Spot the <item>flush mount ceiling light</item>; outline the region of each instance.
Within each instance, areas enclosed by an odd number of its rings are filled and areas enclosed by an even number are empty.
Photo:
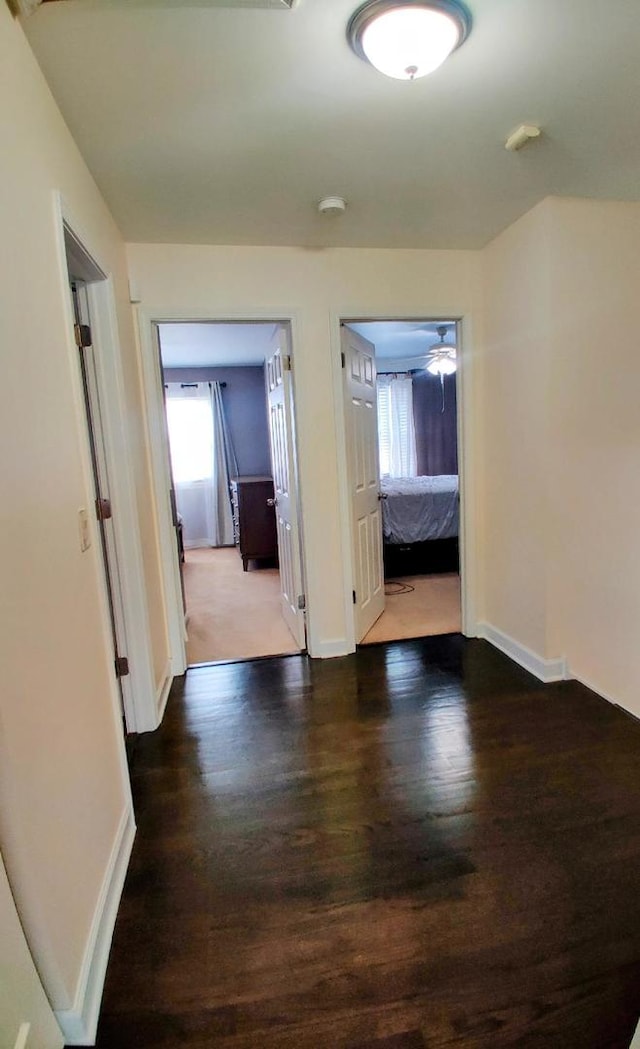
[[[369,0],[352,15],[347,30],[349,43],[357,55],[386,75],[398,79],[414,80],[436,70],[454,50],[466,39],[471,27],[471,18],[465,7],[456,0]]]

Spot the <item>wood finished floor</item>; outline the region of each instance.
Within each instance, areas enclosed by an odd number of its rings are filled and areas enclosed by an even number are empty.
[[[529,1047],[549,1049],[627,1049],[640,1009],[640,724],[574,682],[543,686],[486,643],[453,636],[367,648],[350,657],[321,661],[293,657],[195,669],[174,686],[162,729],[137,741],[132,774],[138,832],[113,944],[97,1044],[102,1049],[347,1049],[395,1049]]]

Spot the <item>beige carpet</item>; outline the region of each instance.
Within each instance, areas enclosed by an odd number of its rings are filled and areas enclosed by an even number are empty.
[[[256,657],[298,652],[298,647],[287,627],[280,610],[278,569],[253,567],[252,563],[248,572],[243,572],[241,558],[235,548],[199,548],[185,551],[184,577],[187,611],[187,659],[189,664]]]
[[[366,645],[377,642],[442,634],[461,631],[461,619],[460,579],[458,574],[411,576],[398,578],[397,583],[413,587],[413,591],[407,593],[389,594],[388,591],[397,589],[388,580],[386,586],[385,610],[361,643]]]

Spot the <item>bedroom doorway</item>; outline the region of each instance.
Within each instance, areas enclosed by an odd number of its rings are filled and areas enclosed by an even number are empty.
[[[455,318],[405,320],[345,320],[340,324],[347,447],[347,473],[351,511],[354,623],[356,644],[367,644],[461,631],[461,593],[459,543],[459,425],[458,410],[459,324]]]
[[[304,597],[301,559],[289,325],[278,322],[164,321],[156,324],[162,379],[176,555],[179,561],[185,616],[187,665],[298,653],[306,648]]]

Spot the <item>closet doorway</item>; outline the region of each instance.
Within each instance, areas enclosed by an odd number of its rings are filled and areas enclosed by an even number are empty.
[[[343,321],[341,329],[348,481],[351,516],[355,642],[365,644],[461,631],[461,592],[459,547],[460,513],[458,453],[459,435],[458,403],[459,323],[452,317],[439,320],[381,321]]]
[[[297,653],[305,649],[304,595],[301,552],[289,325],[281,322],[157,322],[172,493],[171,501],[185,612],[187,665]]]

